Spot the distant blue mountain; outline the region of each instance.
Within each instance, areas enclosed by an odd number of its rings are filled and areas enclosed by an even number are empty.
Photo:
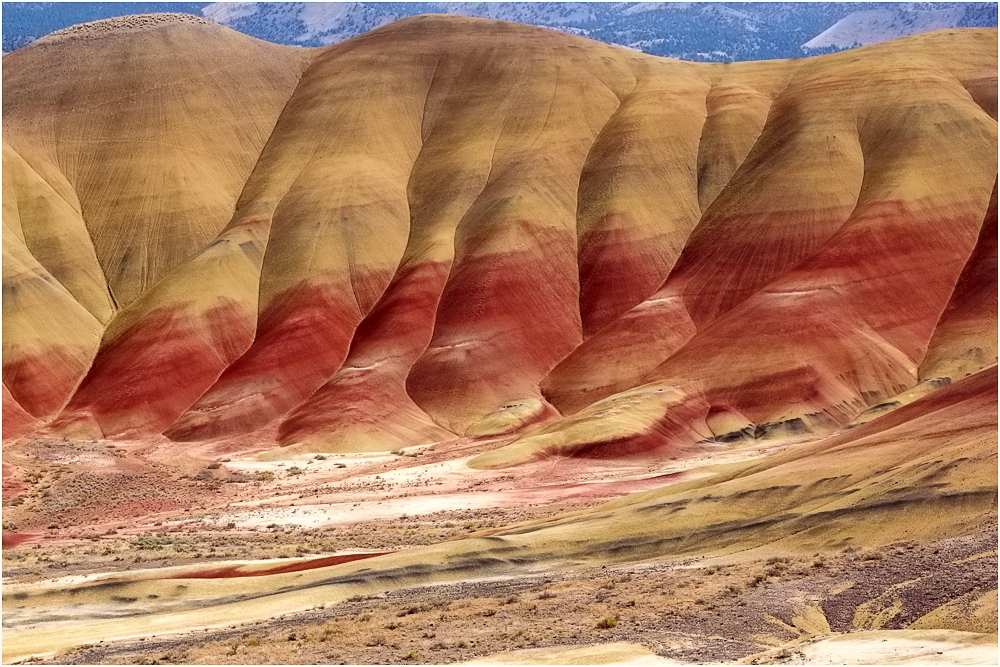
[[[558,3],[554,2],[438,3],[434,2],[256,3],[112,3],[2,3],[3,51],[9,52],[53,31],[82,22],[136,13],[179,12],[200,15],[255,37],[283,44],[317,46],[340,42],[395,20],[422,13],[443,13],[520,21],[640,50],[647,53],[698,61],[727,61],[787,58],[844,49],[933,29],[956,27],[997,27],[998,3],[688,3],[684,2]]]

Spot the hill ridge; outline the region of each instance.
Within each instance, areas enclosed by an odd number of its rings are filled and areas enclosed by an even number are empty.
[[[648,383],[693,381],[707,356],[678,376],[681,361],[710,348],[720,319],[764,307],[764,319],[788,315],[790,295],[814,293],[789,283],[845,270],[828,263],[850,237],[881,245],[913,234],[921,217],[936,217],[944,200],[960,217],[939,258],[919,259],[940,273],[924,299],[937,316],[918,325],[859,310],[864,302],[839,297],[828,307],[871,329],[862,335],[807,315],[831,342],[868,351],[857,357],[832,355],[789,385],[789,397],[818,381],[818,399],[772,398],[758,409],[720,374],[696,400],[690,432],[722,438],[729,427],[778,423],[824,431],[917,382],[886,350],[896,347],[907,359],[931,338],[983,224],[988,187],[976,156],[959,183],[928,160],[927,140],[946,152],[957,150],[926,134],[925,117],[952,128],[950,142],[985,156],[997,128],[986,116],[995,54],[985,47],[996,30],[943,31],[837,54],[790,61],[712,65],[656,58],[531,26],[423,14],[338,45],[312,51],[258,44],[257,72],[219,100],[267,89],[267,119],[246,126],[257,156],[234,172],[229,158],[201,180],[229,178],[230,215],[205,242],[159,274],[140,264],[141,284],[115,278],[129,292],[101,335],[100,349],[76,383],[59,390],[65,409],[25,405],[12,378],[12,401],[73,437],[148,437],[163,432],[178,440],[233,437],[279,422],[279,444],[317,448],[406,446],[457,436],[485,437],[561,428],[562,419],[601,398]],[[40,165],[51,143],[22,112],[34,103],[27,92],[11,106],[12,142]],[[788,184],[805,154],[826,154],[831,179],[803,170],[797,187]],[[850,135],[869,116],[868,144],[878,147],[877,174]],[[628,418],[636,435],[660,429],[658,409]],[[848,266],[886,284],[896,280],[860,256]],[[912,101],[908,86],[922,86],[943,110]],[[835,190],[859,158],[858,191]],[[829,109],[828,90],[838,90],[854,107],[842,112]],[[893,119],[905,107],[920,129],[910,132]],[[52,213],[33,208],[24,218],[32,230]],[[622,364],[668,364],[631,377]],[[648,442],[654,449],[679,445],[665,431]],[[858,91],[858,81],[881,79],[877,95]],[[17,352],[5,343],[5,386]],[[721,245],[714,230],[744,230],[725,243]],[[133,94],[116,117],[145,105]],[[104,248],[97,250],[106,276],[115,276]],[[89,220],[86,228],[96,248],[104,242]],[[175,237],[138,247],[145,256]],[[28,46],[8,66],[36,57]],[[924,252],[916,245],[898,251],[900,259]],[[390,413],[373,419],[375,396]],[[946,54],[957,39],[967,45],[963,53]],[[241,50],[256,40],[227,37]],[[728,280],[745,296],[718,290]],[[393,59],[407,76],[379,65]],[[157,104],[176,104],[173,88]],[[896,185],[879,174],[905,174]],[[161,157],[165,175],[180,173]],[[943,186],[928,186],[936,168]],[[740,370],[753,386],[756,370]]]
[[[165,27],[172,24],[194,24],[215,27],[216,23],[191,14],[163,12],[162,13],[138,14],[114,17],[74,25],[50,33],[36,42],[41,42],[50,44],[56,41],[62,41],[67,38],[89,39]]]

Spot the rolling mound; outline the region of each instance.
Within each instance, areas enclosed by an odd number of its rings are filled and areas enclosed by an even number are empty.
[[[944,30],[830,56],[759,63],[699,64],[656,58],[526,25],[425,15],[397,22],[333,47],[307,50],[269,45],[207,22],[166,16],[89,23],[4,57],[4,439],[39,430],[79,439],[165,437],[189,443],[256,433],[299,452],[387,450],[457,438],[524,437],[478,463],[500,467],[554,454],[619,457],[666,453],[708,442],[807,435],[835,430],[918,386],[934,388],[996,364],[996,30]]]
[[[832,544],[853,545],[878,544],[891,539],[926,539],[972,531],[995,516],[997,475],[997,371],[995,367],[970,376],[869,423],[814,442],[790,448],[759,461],[722,468],[712,477],[627,496],[602,507],[604,511],[512,530],[513,534],[535,535],[541,544],[588,545],[591,554],[622,552],[635,559],[636,552],[717,553],[767,544],[771,550],[785,546],[806,550]]]

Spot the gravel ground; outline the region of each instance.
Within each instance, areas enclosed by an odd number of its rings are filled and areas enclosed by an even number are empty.
[[[868,550],[847,550],[831,555],[790,554],[711,565],[706,561],[657,562],[627,566],[585,569],[562,574],[411,588],[258,623],[174,636],[85,647],[50,660],[51,664],[337,664],[444,664],[516,649],[626,641],[642,644],[664,657],[687,662],[732,662],[813,635],[815,628],[802,621],[802,608],[819,609],[832,631],[902,628],[937,606],[968,593],[997,588],[997,533],[994,525],[977,534],[925,544],[905,542]],[[772,660],[793,659],[793,651]]]

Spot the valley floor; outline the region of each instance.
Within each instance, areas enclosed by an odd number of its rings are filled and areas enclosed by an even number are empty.
[[[39,438],[22,440],[4,449],[3,661],[66,664],[385,664],[450,663],[481,659],[582,661],[778,663],[843,662],[847,654],[877,656],[878,662],[995,663],[997,642],[997,516],[995,486],[995,394],[979,393],[975,404],[956,402],[963,430],[898,413],[895,421],[919,431],[921,439],[908,446],[905,433],[866,426],[818,440],[716,444],[655,459],[607,460],[552,458],[498,471],[467,467],[468,459],[503,442],[457,441],[385,454],[302,454],[283,458],[262,448],[213,445],[178,458],[168,442],[85,443]],[[963,472],[967,493],[950,492],[946,474],[957,464],[986,466],[983,491]],[[912,469],[920,476],[904,495],[891,491]],[[886,491],[867,505],[851,494],[873,488]],[[795,468],[805,455],[811,467]]]

